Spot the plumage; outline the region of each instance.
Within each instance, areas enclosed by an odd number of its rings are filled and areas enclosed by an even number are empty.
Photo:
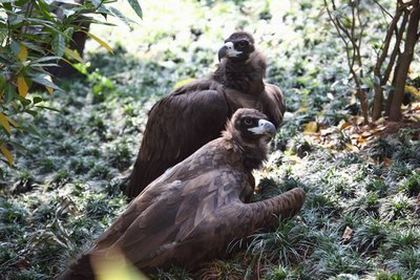
[[[238,32],[231,35],[226,41],[219,54],[221,61],[216,71],[208,78],[192,82],[177,89],[156,103],[150,111],[141,146],[134,166],[129,183],[125,190],[126,195],[130,198],[136,197],[149,183],[162,174],[165,170],[186,158],[206,143],[219,137],[226,122],[238,108],[254,108],[266,114],[271,122],[277,127],[281,124],[285,108],[283,94],[277,86],[264,83],[266,64],[264,56],[253,47],[254,39],[248,33]],[[247,41],[248,46],[237,48],[242,50],[240,57],[229,57],[226,45],[233,47],[243,41]]]
[[[302,189],[297,188],[275,197],[260,202],[248,203],[255,186],[252,170],[260,166],[267,154],[267,144],[275,132],[275,127],[267,119],[265,115],[253,109],[239,109],[228,123],[222,137],[216,139],[206,144],[186,159],[168,170],[161,176],[150,184],[138,197],[131,202],[127,209],[98,240],[92,248],[70,267],[61,279],[93,279],[93,273],[90,267],[90,256],[106,257],[108,250],[118,248],[138,268],[145,271],[158,267],[176,264],[189,268],[194,268],[201,262],[213,257],[223,255],[228,244],[233,241],[250,235],[260,228],[272,226],[278,221],[278,217],[290,217],[296,214],[302,206],[305,195]]]

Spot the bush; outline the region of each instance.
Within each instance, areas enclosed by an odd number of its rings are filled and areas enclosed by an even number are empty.
[[[112,48],[104,41],[88,31],[90,23],[103,23],[96,17],[116,16],[126,22],[131,22],[115,8],[105,6],[113,0],[75,0],[70,2],[38,0],[8,0],[0,2],[0,121],[0,151],[7,161],[9,165],[13,165],[13,157],[10,148],[19,148],[18,144],[13,142],[11,138],[13,130],[22,131],[26,133],[36,133],[35,129],[25,115],[36,116],[38,109],[52,109],[44,104],[45,95],[39,94],[28,94],[36,90],[47,92],[51,94],[56,90],[62,90],[53,82],[51,73],[56,72],[58,66],[65,62],[67,66],[73,62],[83,63],[82,55],[83,45],[87,35],[112,53]],[[127,1],[141,18],[142,12],[137,1]]]

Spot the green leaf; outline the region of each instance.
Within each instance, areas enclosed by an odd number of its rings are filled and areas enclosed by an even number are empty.
[[[11,46],[10,44],[11,50],[14,53],[12,54],[18,55],[20,48],[20,44],[18,42],[14,41],[12,41]]]
[[[68,28],[63,32],[65,37],[69,40],[71,40],[74,32],[74,27],[70,27]]]
[[[57,112],[61,112],[61,110],[51,107],[40,105],[38,105],[34,107],[39,108],[40,108],[48,110]]]
[[[102,3],[104,1],[100,0],[91,0],[91,1],[97,9],[99,6],[103,6]]]
[[[41,97],[37,96],[36,95],[33,99],[33,103],[36,104],[42,102],[43,100]]]
[[[38,74],[36,75],[31,75],[30,77],[32,80],[33,81],[37,83],[57,90],[61,90],[62,92],[62,89],[60,88],[51,81],[51,77],[49,75],[45,74]]]
[[[131,31],[133,29],[131,25],[131,23],[135,23],[135,22],[124,15],[117,9],[113,7],[109,7],[109,9],[113,15],[120,19],[123,22],[130,28]]]
[[[65,43],[64,37],[62,34],[58,33],[56,33],[52,41],[51,46],[52,44],[52,49],[55,55],[61,57],[64,55]]]
[[[111,47],[104,41],[95,35],[89,32],[85,32],[85,30],[84,33],[86,33],[89,37],[93,39],[103,47],[109,51],[111,53],[113,53],[113,51],[112,47]]]
[[[21,42],[21,44],[32,50],[39,52],[43,54],[45,53],[45,50],[41,47],[31,42],[24,41],[26,42]]]
[[[138,2],[137,0],[128,0],[128,2],[133,9],[140,18],[142,19],[143,15],[143,13],[141,7]]]
[[[6,88],[5,93],[6,91],[5,102],[6,104],[12,101],[16,96],[16,88],[12,83],[8,83],[6,86]]]
[[[65,47],[65,50],[64,51],[67,57],[75,60],[79,62],[80,63],[84,63],[83,59],[82,58],[78,52],[76,51],[78,50],[73,50],[69,48]]]
[[[38,59],[34,59],[36,60],[31,61],[31,63],[40,63],[54,60],[58,60],[62,58],[59,56],[44,56],[46,57],[42,57]]]

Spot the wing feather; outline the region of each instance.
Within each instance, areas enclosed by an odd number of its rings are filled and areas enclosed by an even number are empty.
[[[149,117],[139,153],[134,168],[131,179],[128,185],[126,192],[129,197],[134,197],[152,181],[170,167],[181,161],[208,142],[220,136],[220,132],[223,130],[225,123],[229,116],[229,109],[223,94],[222,89],[209,82],[201,81],[188,86],[181,87],[172,94],[157,103],[150,112]]]

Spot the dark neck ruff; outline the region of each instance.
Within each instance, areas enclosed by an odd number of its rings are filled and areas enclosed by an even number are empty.
[[[251,172],[254,170],[259,169],[264,161],[267,159],[267,152],[266,147],[261,147],[257,145],[248,146],[240,144],[240,143],[232,134],[225,132],[224,135],[225,139],[232,144],[234,150],[239,156],[237,159],[244,167],[246,171]]]
[[[214,79],[228,88],[234,89],[242,92],[246,94],[260,94],[264,90],[264,86],[263,79],[265,73],[253,65],[252,61],[248,60],[235,62],[230,60],[225,61],[218,67],[213,76]]]

